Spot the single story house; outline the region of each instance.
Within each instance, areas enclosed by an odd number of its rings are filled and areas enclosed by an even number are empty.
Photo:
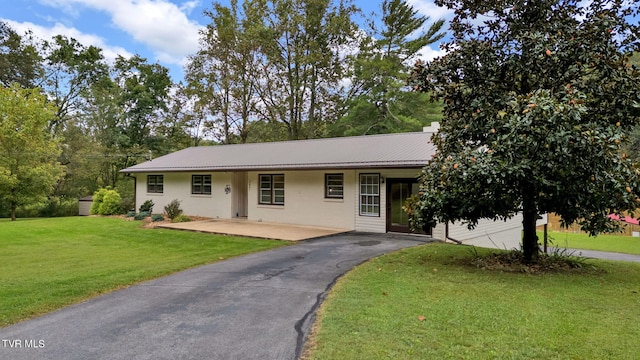
[[[146,200],[152,200],[158,210],[174,199],[179,199],[185,214],[213,218],[243,218],[247,220],[338,228],[364,232],[410,232],[407,215],[402,209],[405,198],[418,192],[418,177],[423,167],[437,150],[430,140],[433,129],[427,128],[421,132],[277,142],[191,147],[121,170],[136,179],[136,208]],[[520,245],[521,218],[517,217],[509,221],[484,221],[473,231],[467,230],[466,226],[440,224],[428,234],[440,239],[447,237],[473,244],[512,248]]]

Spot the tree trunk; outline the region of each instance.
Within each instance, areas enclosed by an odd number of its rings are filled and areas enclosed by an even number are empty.
[[[539,248],[538,239],[536,231],[536,224],[538,216],[537,209],[534,202],[532,203],[525,200],[523,203],[523,252],[525,262],[530,263],[537,259],[539,252]]]
[[[11,221],[16,221],[16,206],[17,205],[13,204],[11,206]]]

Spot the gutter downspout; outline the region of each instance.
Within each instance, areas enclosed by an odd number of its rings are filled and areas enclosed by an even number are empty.
[[[458,245],[462,245],[463,244],[462,241],[454,239],[450,237],[449,236],[449,221],[445,222],[445,241],[448,240],[449,240],[458,244]]]

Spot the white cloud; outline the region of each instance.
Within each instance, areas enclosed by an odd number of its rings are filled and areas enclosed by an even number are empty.
[[[49,5],[54,5],[64,9],[69,9],[71,15],[79,11],[77,5],[106,13],[110,17],[114,27],[125,32],[137,41],[149,47],[160,61],[176,64],[183,64],[186,56],[195,53],[198,49],[199,31],[203,26],[188,18],[187,14],[193,11],[198,5],[199,1],[188,1],[179,6],[167,0],[43,0]]]
[[[425,47],[421,49],[416,57],[416,60],[419,59],[426,62],[430,61],[438,57],[445,56],[446,52],[440,49],[434,49],[430,46],[425,46]],[[434,45],[432,46],[436,46],[438,45]]]
[[[125,49],[121,47],[108,45],[103,38],[96,35],[83,33],[77,29],[72,27],[68,27],[62,24],[58,23],[50,27],[46,27],[29,22],[18,22],[6,19],[0,19],[2,21],[6,23],[19,34],[21,35],[30,30],[36,38],[49,41],[55,36],[60,35],[75,39],[82,44],[86,46],[92,45],[101,48],[103,55],[107,61],[113,63],[119,54],[127,59],[133,55]]]
[[[435,21],[441,19],[451,19],[454,15],[453,11],[445,7],[439,7],[434,4],[433,0],[407,0],[407,3],[410,5],[422,15],[430,17],[430,21]]]

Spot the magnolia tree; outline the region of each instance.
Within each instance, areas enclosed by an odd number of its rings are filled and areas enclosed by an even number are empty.
[[[640,121],[640,68],[629,63],[632,53],[639,50],[639,4],[624,0],[508,0],[504,1],[436,0],[436,4],[456,10],[451,25],[454,39],[443,47],[448,54],[427,64],[417,63],[410,79],[416,90],[430,92],[445,103],[440,131],[432,137],[438,153],[425,168],[421,177],[422,194],[413,206],[412,223],[414,227],[430,227],[437,221],[463,221],[472,229],[483,218],[507,220],[519,213],[523,216],[523,250],[526,261],[535,260],[539,251],[536,223],[542,213],[554,212],[560,215],[564,224],[578,223],[592,235],[619,228],[607,215],[636,210],[639,205],[640,188],[638,168],[622,150],[630,130]]]

